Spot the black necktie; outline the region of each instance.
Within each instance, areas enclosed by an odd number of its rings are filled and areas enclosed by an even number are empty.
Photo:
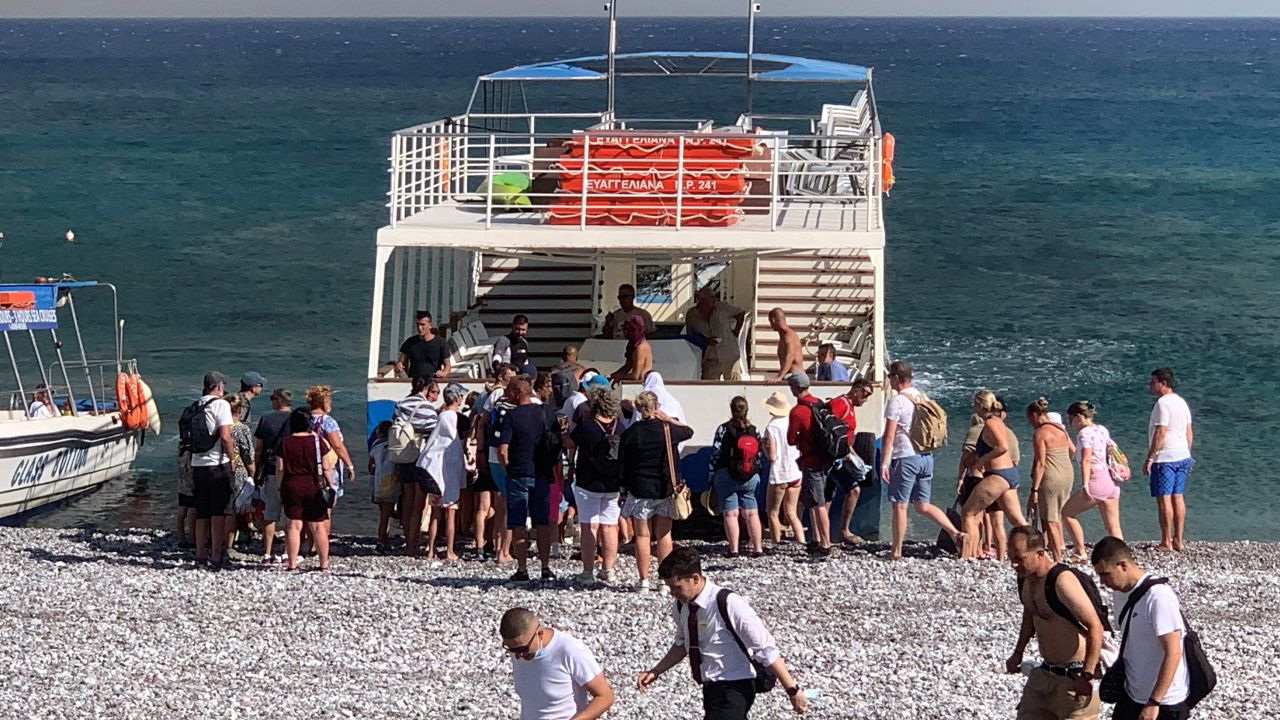
[[[702,655],[699,645],[697,615],[698,607],[696,603],[690,601],[688,608],[687,629],[689,642],[688,655],[693,678],[699,685],[703,683],[701,665]]]

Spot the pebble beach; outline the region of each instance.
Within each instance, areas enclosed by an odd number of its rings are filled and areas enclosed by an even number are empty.
[[[249,563],[221,573],[196,569],[167,533],[153,530],[105,531],[0,528],[0,718],[300,717],[313,718],[511,718],[519,716],[507,659],[496,635],[498,618],[509,606],[526,605],[547,623],[581,637],[599,658],[619,697],[608,718],[699,718],[701,698],[684,665],[670,671],[652,692],[637,694],[633,680],[671,644],[670,598],[621,588],[581,589],[564,580],[521,588],[506,584],[511,568],[465,560],[454,564],[374,555],[372,539],[339,536],[330,572],[291,573]],[[808,718],[902,719],[1012,718],[1024,678],[1002,674],[1016,635],[1019,616],[1012,571],[1006,563],[956,561],[921,545],[909,546],[905,561],[882,562],[872,544],[814,564],[796,548],[757,559],[722,557],[715,546],[704,546],[706,575],[745,594],[773,630],[785,657],[804,687],[815,692]],[[1195,712],[1199,718],[1253,718],[1280,715],[1280,679],[1274,671],[1280,652],[1280,560],[1272,544],[1193,544],[1181,555],[1157,553],[1141,542],[1139,561],[1153,573],[1170,577],[1219,672],[1220,686]],[[791,716],[782,692],[759,697],[753,718]],[[559,576],[568,578],[579,564],[563,559],[552,563]],[[632,559],[619,560],[619,576],[635,577]]]

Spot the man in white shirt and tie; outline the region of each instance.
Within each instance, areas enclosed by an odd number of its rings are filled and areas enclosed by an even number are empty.
[[[673,644],[666,654],[652,669],[641,674],[637,683],[639,690],[645,691],[657,681],[658,677],[688,657],[693,678],[702,686],[704,720],[745,720],[755,700],[757,673],[770,673],[785,692],[796,713],[804,713],[808,704],[807,698],[789,672],[773,637],[744,597],[718,586],[703,576],[698,552],[691,547],[676,547],[659,566],[659,575],[676,601],[672,611],[676,627]]]

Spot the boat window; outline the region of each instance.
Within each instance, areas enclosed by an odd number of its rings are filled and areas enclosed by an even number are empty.
[[[636,268],[637,304],[669,304],[673,302],[673,267],[669,265],[638,265]]]

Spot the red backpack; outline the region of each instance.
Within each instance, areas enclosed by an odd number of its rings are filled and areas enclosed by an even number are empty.
[[[745,431],[741,431],[729,444],[729,461],[727,465],[727,469],[731,477],[741,483],[749,482],[757,473],[761,448],[759,437],[754,426],[748,426]]]

